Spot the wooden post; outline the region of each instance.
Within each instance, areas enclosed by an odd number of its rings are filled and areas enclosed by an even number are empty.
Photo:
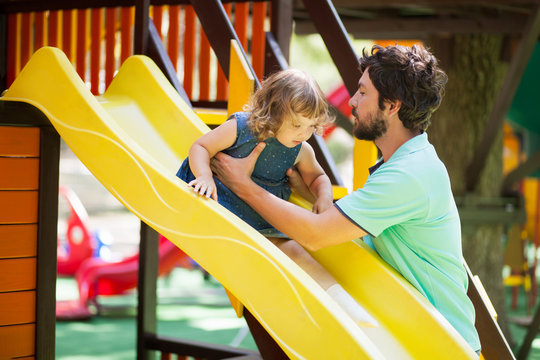
[[[0,34],[3,34],[3,36],[0,36],[0,92],[7,88],[7,34],[8,30],[7,23],[7,14],[3,13],[0,13]]]
[[[271,6],[271,32],[281,51],[283,57],[288,63],[289,57],[290,40],[292,35],[293,19],[292,15],[293,9],[293,0],[273,0]]]
[[[40,171],[38,220],[37,277],[36,299],[40,299],[36,303],[36,358],[53,360],[55,356],[55,327],[57,251],[58,195],[59,177],[60,138],[54,127],[50,126],[41,127],[40,136]]]
[[[145,54],[153,60],[187,104],[192,105],[184,89],[178,80],[176,72],[156,29],[151,19],[149,21],[148,38],[147,49]]]
[[[481,294],[481,289],[477,286],[476,281],[470,270],[466,264],[464,264],[468,275],[469,286],[467,294],[474,306],[476,314],[475,325],[478,332],[482,348],[482,357],[487,360],[496,359],[514,359],[513,354],[503,334],[496,321],[493,317]]]
[[[333,5],[330,0],[303,0],[304,5],[308,12],[317,30],[320,34],[338,70],[350,96],[353,96],[358,87],[358,82],[360,75],[358,70],[359,66],[359,61],[357,56],[347,35],[347,33]]]
[[[146,334],[151,334],[155,336],[157,329],[157,317],[156,313],[157,299],[157,284],[159,257],[158,254],[158,234],[146,224],[141,221],[140,236],[139,259],[138,282],[138,302],[137,325],[137,360],[146,360],[154,358],[152,351],[148,350],[145,343],[145,338]]]
[[[135,19],[134,42],[134,54],[140,54],[138,55],[146,54],[147,48],[148,36],[149,16],[149,12],[150,0],[136,0],[135,4]]]

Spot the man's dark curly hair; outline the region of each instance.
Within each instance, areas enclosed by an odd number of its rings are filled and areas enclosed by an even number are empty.
[[[401,107],[398,113],[400,119],[407,129],[424,131],[428,128],[432,114],[440,105],[448,78],[444,71],[440,69],[437,60],[429,51],[418,45],[407,47],[397,45],[385,47],[374,45],[371,50],[371,54],[367,53],[365,48],[360,59],[360,71],[362,75],[368,69],[369,77],[379,94],[379,108],[384,109],[384,101],[401,101]]]

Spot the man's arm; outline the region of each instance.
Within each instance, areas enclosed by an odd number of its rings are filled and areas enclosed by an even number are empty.
[[[223,183],[256,211],[272,225],[295,240],[307,249],[312,251],[353,240],[366,234],[363,230],[345,217],[335,206],[320,214],[316,214],[279,198],[268,192],[252,181],[250,177],[257,159],[264,147],[264,143],[260,143],[248,157],[240,159],[233,158],[222,153],[218,153],[212,161],[212,169],[216,175]]]

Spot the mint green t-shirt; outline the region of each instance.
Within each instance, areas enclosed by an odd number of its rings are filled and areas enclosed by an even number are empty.
[[[467,294],[468,281],[462,254],[460,221],[457,209],[454,201],[447,170],[438,157],[434,148],[428,141],[427,134],[423,133],[406,142],[394,153],[388,161],[381,164],[369,177],[364,187],[343,198],[336,203],[337,208],[349,219],[368,233],[364,240],[378,252],[380,256],[399,272],[433,304],[464,338],[476,352],[480,347],[479,337],[474,326],[475,316],[474,308]]]

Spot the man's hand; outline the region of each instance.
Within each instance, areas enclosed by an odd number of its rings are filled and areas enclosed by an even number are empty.
[[[250,178],[254,168],[256,161],[266,145],[264,142],[260,142],[246,158],[234,158],[223,153],[216,154],[214,158],[211,159],[210,165],[213,172],[222,183],[232,191],[238,195],[238,191],[241,190],[243,185],[250,181]]]

